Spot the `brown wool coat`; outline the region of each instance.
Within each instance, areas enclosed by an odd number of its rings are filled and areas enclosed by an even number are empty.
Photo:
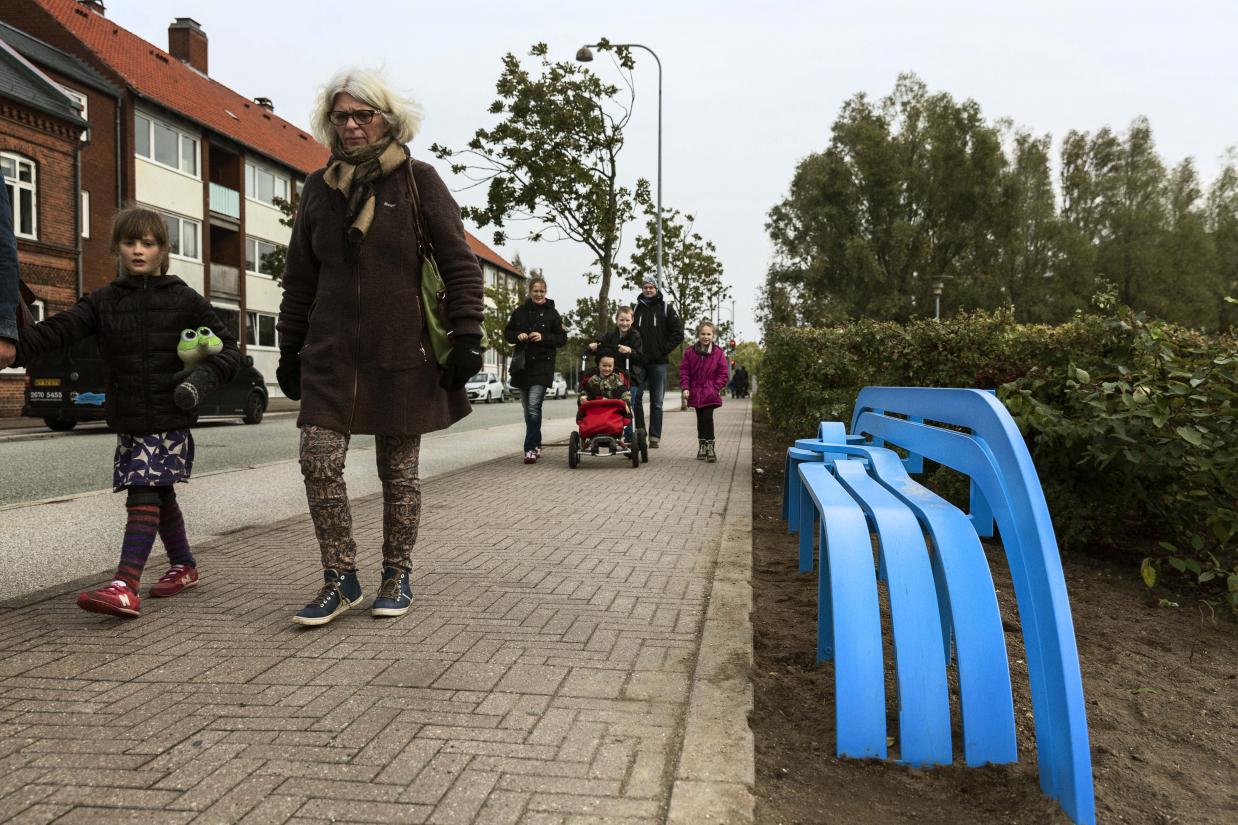
[[[326,185],[321,169],[307,178],[293,227],[283,281],[284,292],[277,325],[282,347],[299,346],[302,366],[300,426],[311,424],[346,433],[413,435],[444,429],[470,412],[466,391],[447,392],[438,387],[439,373],[425,327],[421,297],[421,266],[407,176],[402,166],[375,184],[375,217],[354,261],[345,238],[345,202],[342,194]],[[446,289],[448,322],[454,333],[480,335],[484,310],[483,273],[465,238],[457,204],[435,170],[424,162],[412,161],[423,212]]]

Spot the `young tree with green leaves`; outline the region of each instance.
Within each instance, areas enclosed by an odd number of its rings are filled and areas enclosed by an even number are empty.
[[[679,315],[688,327],[707,317],[711,302],[728,300],[731,294],[729,285],[722,282],[723,267],[716,255],[716,246],[694,230],[695,216],[663,207],[663,256],[661,288],[669,300],[674,301]],[[635,248],[628,266],[622,267],[621,273],[627,285],[639,291],[645,275],[655,272],[657,259],[657,207],[650,197],[648,187],[642,184],[637,191],[637,201],[642,205],[646,220],[644,233],[635,239]]]
[[[512,53],[505,54],[490,113],[500,119],[492,128],[479,128],[464,149],[454,149],[437,144],[430,148],[438,158],[450,160],[452,171],[488,187],[485,207],[463,207],[462,213],[482,227],[495,226],[494,243],[505,244],[512,224],[530,227],[522,237],[532,241],[568,239],[584,245],[594,254],[599,272],[591,275],[590,282],[600,281],[599,307],[607,306],[624,227],[633,214],[633,192],[620,183],[618,160],[634,97],[630,74],[635,62],[627,50],[614,49],[627,88],[626,101],[620,100],[621,88],[603,81],[582,65],[568,61],[551,62],[546,43],[537,43],[529,52],[540,64],[538,72],[530,73]],[[604,329],[610,319],[599,316],[598,322]]]

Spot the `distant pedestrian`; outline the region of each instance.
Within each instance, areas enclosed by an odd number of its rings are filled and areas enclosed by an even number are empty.
[[[658,448],[662,432],[663,404],[669,355],[683,343],[683,323],[672,305],[666,302],[653,276],[646,275],[643,281],[641,293],[637,299],[634,311],[634,325],[642,340],[644,360],[644,381],[633,392],[633,406],[640,410],[646,390],[649,397],[648,440],[650,448]],[[643,410],[639,420],[643,421]]]
[[[482,271],[467,242],[457,203],[432,165],[411,159],[405,144],[417,134],[422,118],[417,105],[396,93],[377,72],[347,69],[336,74],[319,92],[311,126],[332,153],[326,167],[311,174],[304,184],[289,244],[277,327],[282,345],[277,379],[287,398],[300,401],[300,462],[323,569],[323,583],[315,598],[292,617],[295,624],[324,626],[362,599],[344,470],[351,434],[374,434],[376,464],[383,491],[382,579],[370,614],[376,618],[397,618],[410,610],[412,557],[421,518],[419,463],[421,434],[446,428],[471,412],[464,385],[482,366],[481,338],[484,304]],[[422,246],[432,251],[445,284],[443,301],[452,349],[443,368],[436,362],[424,313],[437,311],[422,300]]]
[[[18,340],[17,316],[19,296],[19,267],[10,206],[6,186],[0,185],[0,368],[8,367],[16,358],[16,344]]]
[[[534,277],[528,282],[528,298],[513,312],[506,325],[504,335],[507,341],[516,345],[511,373],[511,383],[519,389],[526,427],[523,449],[525,464],[536,464],[541,454],[541,437],[542,405],[547,389],[554,381],[556,349],[566,345],[567,337],[561,318],[552,300],[547,297],[547,284],[544,278]]]
[[[119,211],[113,223],[111,244],[124,273],[104,287],[91,292],[67,310],[23,330],[17,349],[17,364],[24,365],[40,354],[67,346],[96,334],[106,367],[106,416],[109,428],[118,433],[113,466],[113,491],[127,491],[127,519],[119,564],[113,582],[99,590],[78,594],[77,605],[84,610],[123,617],[140,616],[139,581],[157,535],[162,541],[172,566],[149,591],[152,597],[169,597],[198,583],[199,576],[173,486],[189,480],[196,452],[190,428],[196,421],[198,403],[213,390],[233,379],[242,360],[234,333],[223,325],[205,298],[168,271],[169,241],[164,217],[148,209],[132,208]],[[207,326],[220,340],[219,351],[187,370],[177,352],[183,331],[196,331]]]
[[[722,348],[714,344],[715,328],[709,321],[699,323],[697,330],[697,342],[685,351],[680,366],[680,383],[683,395],[690,407],[695,409],[697,420],[698,444],[697,459],[716,463],[715,434],[713,418],[714,409],[723,405],[720,392],[727,383],[727,360]]]

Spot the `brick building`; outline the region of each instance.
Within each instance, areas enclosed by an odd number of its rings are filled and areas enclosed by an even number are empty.
[[[274,378],[279,356],[275,323],[282,290],[267,270],[267,257],[285,245],[290,232],[276,201],[294,196],[307,174],[325,165],[330,152],[309,134],[275,114],[275,103],[264,97],[247,98],[209,77],[209,37],[192,18],[178,17],[169,25],[167,50],[144,40],[108,19],[101,0],[3,0],[0,4],[0,35],[73,94],[84,97],[91,138],[81,146],[85,215],[92,232],[84,240],[84,264],[79,293],[108,283],[115,274],[115,262],[107,251],[106,228],[118,203],[138,203],[164,214],[171,240],[171,271],[206,296],[266,377],[271,396],[281,395]],[[470,234],[469,239],[490,284],[522,278],[516,268]],[[85,68],[97,78],[93,85],[72,74],[72,67]]]
[[[78,209],[80,171],[78,155],[86,125],[75,102],[47,76],[0,39],[0,168],[12,207],[21,277],[40,298],[33,309],[38,316],[64,307],[76,300],[80,275]],[[0,416],[16,415],[21,408],[25,370],[0,370]]]

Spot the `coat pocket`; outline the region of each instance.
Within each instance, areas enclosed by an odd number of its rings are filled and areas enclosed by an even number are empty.
[[[393,294],[375,310],[372,322],[364,321],[361,330],[362,343],[360,356],[363,362],[368,358],[382,371],[403,371],[428,367],[433,359],[427,341],[420,293],[419,289],[403,289]]]

